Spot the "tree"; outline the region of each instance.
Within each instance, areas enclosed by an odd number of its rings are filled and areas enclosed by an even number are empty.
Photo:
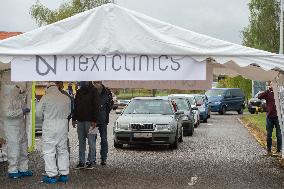
[[[230,77],[225,77],[225,79],[220,80],[217,87],[222,88],[238,88],[242,89],[245,94],[247,102],[251,97],[252,95],[252,81],[250,79],[246,79],[241,76],[237,76],[232,78]]]
[[[35,19],[39,26],[46,25],[56,22],[74,15],[87,10],[94,8],[103,4],[109,3],[112,1],[108,0],[72,0],[71,2],[62,4],[59,8],[55,10],[51,10],[45,6],[40,3],[39,1],[31,7],[30,12],[31,16]]]
[[[276,53],[278,53],[279,49],[279,29],[280,21],[279,23],[280,13],[280,5],[279,0],[250,0],[249,4],[250,16],[250,24],[242,31],[243,41],[243,45],[250,47],[264,50]]]

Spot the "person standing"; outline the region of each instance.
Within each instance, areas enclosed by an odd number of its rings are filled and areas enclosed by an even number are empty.
[[[43,182],[48,183],[64,182],[64,183],[68,182],[69,178],[69,154],[67,145],[68,135],[68,117],[71,111],[71,101],[66,95],[62,94],[58,87],[55,83],[51,82],[47,89],[45,97],[44,95],[37,105],[36,110],[36,116],[43,118],[42,138],[43,142],[42,146],[43,152],[43,156],[45,163],[45,170],[46,174],[43,178]],[[59,176],[59,178],[56,177]]]
[[[76,94],[74,102],[74,109],[73,120],[72,124],[75,129],[77,124],[77,129],[79,144],[79,162],[75,169],[93,169],[96,162],[96,134],[92,134],[88,133],[97,126],[97,117],[99,105],[99,100],[97,91],[93,88],[90,82],[86,81],[82,81],[79,83],[80,87]],[[89,148],[89,152],[87,160],[87,164],[85,159],[86,143],[86,137],[88,140]]]
[[[101,81],[97,81],[93,82],[94,87],[96,88],[99,94],[100,104],[99,112],[98,116],[97,125],[100,135],[101,139],[101,144],[100,142],[101,147],[100,151],[101,159],[101,165],[106,165],[107,156],[108,152],[107,130],[107,126],[109,122],[109,114],[111,110],[113,105],[113,101],[111,91],[103,85]]]
[[[25,100],[26,98],[26,93],[22,86],[20,88],[20,83],[16,83],[12,82],[11,84],[4,85],[2,94],[3,102],[2,106],[3,110],[3,117],[4,131],[6,136],[7,142],[7,156],[9,164],[8,169],[8,178],[19,178],[28,176],[32,176],[33,174],[28,168],[28,142],[26,130],[25,120],[25,116],[30,110],[26,106]]]
[[[270,82],[270,84],[267,90],[259,94],[258,97],[260,99],[264,99],[266,100],[266,104],[267,114],[266,120],[267,140],[267,155],[272,156],[272,137],[273,129],[275,126],[276,131],[277,143],[277,155],[281,156],[282,142],[282,138],[281,131],[278,118],[277,113],[274,96],[274,94],[272,86],[272,82]]]

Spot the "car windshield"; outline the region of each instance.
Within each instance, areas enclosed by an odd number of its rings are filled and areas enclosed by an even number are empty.
[[[196,99],[199,104],[202,104],[203,102],[203,96],[200,96],[199,95],[195,96]]]
[[[124,114],[155,114],[172,115],[173,113],[173,112],[172,108],[168,100],[158,99],[135,99],[131,101],[123,113]]]
[[[187,97],[187,98],[192,106],[193,105],[195,104],[194,97]]]
[[[174,100],[174,101],[177,105],[178,109],[184,111],[188,111],[189,109],[189,107],[186,100],[185,99],[177,98],[172,100]]]
[[[220,89],[215,89],[213,90],[209,90],[205,93],[208,97],[212,97],[223,96],[224,92],[224,90]]]

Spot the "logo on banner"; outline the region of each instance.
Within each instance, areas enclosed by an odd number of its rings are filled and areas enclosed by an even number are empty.
[[[36,55],[36,71],[39,75],[43,76],[47,75],[51,71],[55,74],[56,74],[57,62],[57,57],[55,54],[53,57],[53,65],[50,65],[45,59],[40,56]]]

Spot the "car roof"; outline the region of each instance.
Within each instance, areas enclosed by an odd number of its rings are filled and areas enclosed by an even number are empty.
[[[134,100],[169,100],[169,97],[167,96],[159,96],[157,97],[136,97],[132,99]]]

